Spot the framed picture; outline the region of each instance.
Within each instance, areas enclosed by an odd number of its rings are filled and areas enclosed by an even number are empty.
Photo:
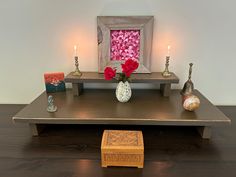
[[[152,44],[153,30],[153,26],[154,16],[97,16],[97,24],[98,46],[98,54],[99,72],[103,73],[106,66],[117,67],[117,72],[121,72],[120,64],[126,60],[131,59],[138,60],[139,64],[139,67],[136,71],[136,73],[150,73],[151,63],[151,54]]]

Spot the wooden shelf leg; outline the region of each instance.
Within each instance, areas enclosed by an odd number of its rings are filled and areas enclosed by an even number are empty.
[[[163,96],[165,97],[169,97],[171,93],[171,84],[160,84],[160,90]]]
[[[200,127],[196,128],[198,129],[198,131],[203,139],[210,139],[211,137],[211,127],[207,126],[203,126],[205,127]]]
[[[78,96],[82,94],[83,90],[83,83],[72,83],[72,87],[73,93],[74,96]]]
[[[39,135],[41,131],[42,133],[43,127],[42,125],[39,125],[32,123],[29,124],[31,131],[32,135],[35,136],[39,136]]]

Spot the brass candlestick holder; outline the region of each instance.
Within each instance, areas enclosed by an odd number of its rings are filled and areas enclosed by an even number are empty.
[[[170,77],[171,76],[171,72],[170,74],[168,67],[169,67],[169,64],[170,56],[167,56],[166,58],[165,69],[162,73],[162,76],[165,77]]]
[[[82,74],[79,69],[78,56],[75,56],[75,66],[76,68],[73,74],[75,76],[81,76]]]

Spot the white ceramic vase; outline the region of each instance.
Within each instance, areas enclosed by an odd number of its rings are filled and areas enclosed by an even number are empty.
[[[131,99],[131,94],[132,94],[130,85],[128,81],[125,82],[125,83],[122,81],[120,81],[117,86],[116,91],[116,96],[118,100],[119,101],[124,103],[125,102],[129,101],[130,97]]]

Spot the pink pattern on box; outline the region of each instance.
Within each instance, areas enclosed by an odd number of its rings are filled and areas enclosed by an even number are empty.
[[[111,60],[117,61],[122,60],[133,59],[137,60],[139,59],[140,51],[140,30],[111,30],[110,35],[111,42],[110,45],[111,46],[110,50],[111,56]]]

